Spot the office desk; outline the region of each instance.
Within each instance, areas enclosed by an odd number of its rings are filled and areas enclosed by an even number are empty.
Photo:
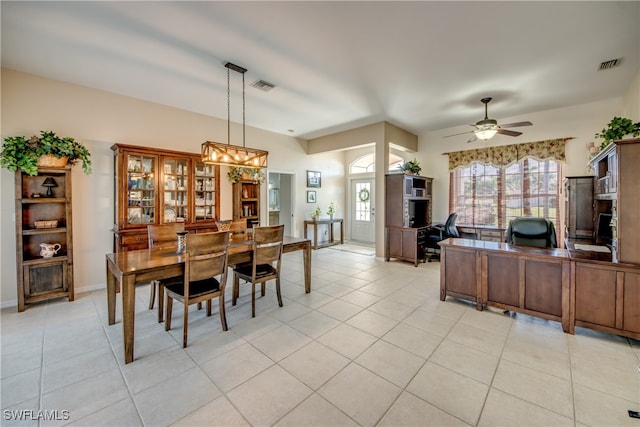
[[[122,314],[125,363],[133,362],[134,356],[135,293],[136,284],[148,283],[154,280],[178,276],[184,274],[184,256],[171,251],[159,249],[145,249],[141,250],[106,254],[107,303],[108,307],[108,325],[115,324],[116,293],[119,287],[122,294]],[[309,293],[311,289],[311,244],[309,240],[285,236],[283,243],[283,253],[303,250],[304,268],[305,292]],[[229,249],[229,264],[235,264],[251,260],[252,246],[251,240],[232,240]]]
[[[304,220],[304,238],[307,239],[307,229],[310,224],[313,228],[313,249],[317,249],[320,248],[344,243],[343,219],[319,219],[315,220]],[[329,225],[329,242],[321,245],[318,242],[318,225]],[[334,236],[333,225],[338,224],[340,228],[339,236],[339,240],[334,240]]]

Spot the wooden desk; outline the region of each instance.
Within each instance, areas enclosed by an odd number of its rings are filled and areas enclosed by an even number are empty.
[[[567,249],[549,249],[465,239],[447,239],[441,243],[441,270],[440,299],[444,301],[447,295],[474,301],[479,311],[484,304],[561,322],[564,331],[573,334],[576,326],[584,327],[633,338],[640,339],[640,264],[610,262],[611,254],[597,252],[576,250],[573,244]]]
[[[565,332],[572,332],[570,326],[570,284],[571,268],[568,251],[561,249],[552,249],[522,246],[478,240],[460,239],[447,239],[441,243],[441,274],[440,299],[444,301],[447,295],[475,301],[478,310],[482,310],[484,304],[561,322]]]
[[[344,243],[343,219],[320,219],[316,220],[304,220],[304,238],[307,239],[307,229],[310,224],[313,228],[313,249],[317,249],[320,248]],[[325,224],[329,226],[329,242],[319,245],[318,240],[318,225]],[[339,240],[334,240],[333,224],[339,224],[340,232],[339,236],[340,236]]]
[[[184,274],[184,256],[171,251],[143,249],[143,250],[120,252],[106,255],[107,301],[108,307],[108,325],[115,324],[116,293],[119,287],[122,294],[122,314],[125,363],[133,362],[134,356],[135,293],[136,284],[148,283],[154,280],[178,276]],[[310,240],[284,236],[283,253],[302,250],[304,258],[304,270],[305,290],[308,294],[311,289],[311,245]],[[231,244],[229,250],[229,264],[239,263],[251,260],[252,245],[250,240],[234,240]]]

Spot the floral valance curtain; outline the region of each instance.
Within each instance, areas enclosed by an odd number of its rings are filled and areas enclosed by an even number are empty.
[[[504,167],[517,162],[525,158],[530,157],[539,160],[548,160],[565,161],[565,143],[574,137],[563,138],[518,144],[499,146],[445,153],[442,153],[449,156],[449,170],[453,170],[459,167],[465,167],[473,163],[478,162],[484,164],[491,164],[498,167]]]

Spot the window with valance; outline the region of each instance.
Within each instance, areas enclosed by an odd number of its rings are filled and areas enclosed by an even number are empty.
[[[547,218],[558,226],[560,217],[559,207],[561,172],[561,165],[565,160],[565,143],[572,138],[562,138],[528,143],[489,147],[477,149],[446,153],[449,157],[450,181],[449,211],[458,213],[457,223],[461,225],[486,226],[505,228],[511,219],[520,216],[534,216]]]

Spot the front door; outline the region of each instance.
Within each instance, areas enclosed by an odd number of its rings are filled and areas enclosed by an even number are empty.
[[[351,240],[366,243],[375,243],[375,205],[374,196],[375,192],[374,183],[374,178],[369,179],[355,179],[351,181],[351,194],[350,198],[351,202]]]

